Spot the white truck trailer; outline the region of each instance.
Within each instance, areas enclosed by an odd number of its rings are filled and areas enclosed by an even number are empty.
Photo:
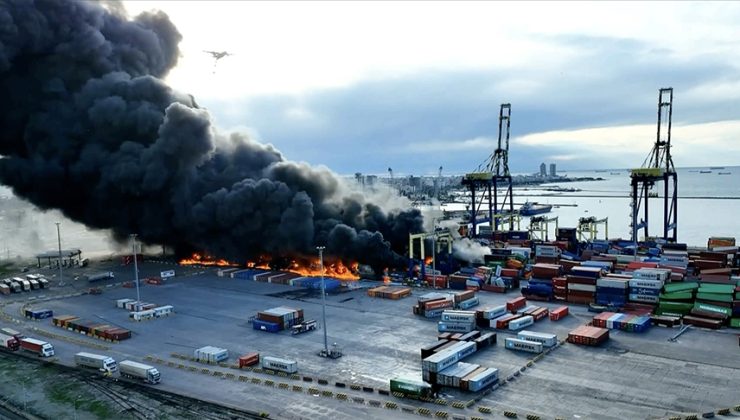
[[[118,370],[118,366],[116,362],[112,357],[84,352],[75,353],[75,363],[79,366],[89,368],[96,369],[102,372],[112,373]]]
[[[119,362],[119,371],[122,377],[142,380],[151,384],[156,384],[160,382],[161,376],[160,372],[155,368],[151,366],[136,362],[127,360]]]

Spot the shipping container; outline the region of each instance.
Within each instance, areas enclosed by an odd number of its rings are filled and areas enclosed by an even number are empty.
[[[544,333],[524,330],[517,333],[517,339],[523,340],[537,342],[541,343],[544,347],[552,347],[556,345],[558,341],[556,334]]]
[[[505,338],[505,346],[507,349],[524,351],[534,353],[540,353],[543,351],[543,347],[542,343],[538,342],[525,340],[514,338]]]
[[[240,368],[251,366],[259,363],[260,358],[259,353],[253,352],[252,353],[248,353],[238,358],[238,364]]]
[[[252,320],[253,329],[258,330],[270,332],[278,332],[282,329],[279,324],[261,320],[259,319]]]
[[[467,322],[471,323],[475,322],[476,317],[476,313],[472,311],[463,311],[447,310],[442,313],[442,321],[459,322]]]
[[[211,346],[205,346],[194,351],[194,356],[197,361],[209,363],[216,363],[221,362],[228,359],[228,350]]]
[[[438,324],[438,332],[456,332],[467,333],[473,330],[476,326],[475,322],[465,322],[443,321],[439,321]]]
[[[490,320],[506,314],[507,310],[505,305],[501,305],[494,307],[489,307],[478,309],[476,312],[476,317]]]
[[[394,378],[390,380],[390,391],[394,393],[398,392],[408,396],[419,398],[430,398],[433,394],[432,388],[430,384],[418,379],[404,378]]]
[[[475,372],[462,380],[463,389],[473,392],[478,392],[495,383],[498,382],[498,369],[492,368],[487,368],[481,372]]]
[[[12,351],[18,350],[19,346],[19,339],[11,335],[0,334],[0,347]]]
[[[292,374],[297,372],[297,362],[291,360],[272,357],[267,356],[262,358],[261,363],[262,368]]]
[[[531,315],[527,315],[510,321],[508,327],[511,330],[518,330],[529,326],[534,324],[534,319]]]
[[[506,309],[511,312],[513,312],[519,309],[524,307],[526,304],[526,299],[523,297],[519,297],[514,299],[513,299],[506,302]]]
[[[25,309],[25,317],[31,319],[37,320],[49,318],[53,317],[53,311],[46,309],[37,310]]]
[[[420,351],[422,360],[434,354],[442,347],[448,344],[451,340],[438,340],[438,341],[430,344],[426,346],[422,347]]]

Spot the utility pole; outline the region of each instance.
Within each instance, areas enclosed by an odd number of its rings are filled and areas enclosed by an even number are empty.
[[[436,222],[437,218],[433,218],[432,220],[433,224],[432,229],[433,227],[433,234],[432,261],[432,273],[436,285],[436,261],[437,245]]]
[[[56,226],[58,235],[58,241],[59,263],[59,286],[63,286],[64,285],[63,281],[62,264],[62,251],[61,247],[60,226],[60,222],[55,222]]]
[[[325,283],[324,275],[323,254],[324,246],[319,246],[315,248],[319,251],[321,278],[322,302],[322,318],[324,338],[324,343],[325,347],[324,351],[327,356],[329,355],[328,342],[327,336],[326,313]]]
[[[132,242],[133,258],[134,266],[135,278],[137,297],[137,303],[141,303],[140,296],[139,285],[138,268],[137,259],[136,242],[136,238],[137,234],[131,234]]]

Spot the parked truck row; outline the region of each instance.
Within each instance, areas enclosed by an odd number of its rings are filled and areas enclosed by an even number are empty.
[[[75,355],[75,362],[77,366],[85,368],[94,369],[112,376],[117,371],[121,377],[143,381],[152,384],[156,384],[160,382],[161,378],[160,372],[154,367],[133,361],[125,360],[118,363],[111,357],[106,355],[101,355],[84,352],[80,352]]]
[[[154,367],[133,361],[125,360],[119,363],[111,357],[106,355],[101,355],[85,352],[75,353],[74,359],[76,366],[100,371],[110,375],[118,371],[121,377],[139,380],[152,384],[160,383],[161,373]],[[23,336],[20,332],[4,327],[0,332],[0,348],[10,351],[24,351],[33,353],[40,357],[52,357],[55,353],[53,345],[45,341]]]
[[[48,288],[50,285],[50,281],[39,274],[28,274],[23,278],[19,277],[7,278],[0,280],[0,293],[6,295],[13,293],[19,293],[34,290]]]

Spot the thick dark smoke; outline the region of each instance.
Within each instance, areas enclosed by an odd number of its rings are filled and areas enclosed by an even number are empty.
[[[178,62],[180,34],[164,13],[145,13],[131,20],[91,2],[52,0],[0,0],[0,156],[0,182],[43,209],[59,208],[66,216],[95,228],[110,228],[119,239],[135,232],[146,243],[170,245],[180,253],[201,251],[234,261],[244,261],[265,254],[277,256],[315,255],[315,245],[325,245],[327,254],[347,261],[355,260],[377,267],[398,264],[408,233],[422,231],[422,216],[418,211],[386,212],[360,195],[349,193],[341,180],[326,169],[288,161],[272,146],[260,144],[240,135],[222,136],[216,132],[206,111],[199,109],[192,97],[175,92],[160,79]]]

